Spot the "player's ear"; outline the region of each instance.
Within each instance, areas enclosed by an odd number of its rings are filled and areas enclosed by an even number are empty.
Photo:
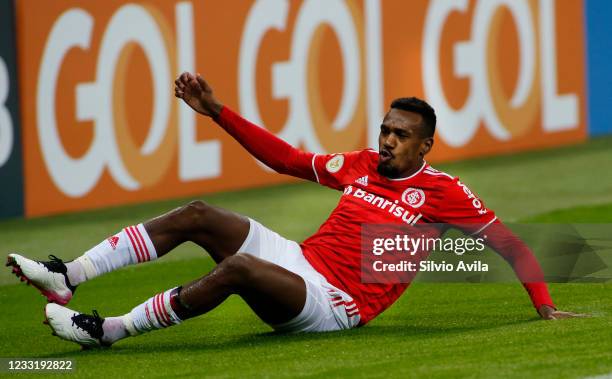
[[[419,155],[422,157],[429,153],[433,146],[434,142],[433,138],[431,137],[426,137],[422,142],[420,146]]]

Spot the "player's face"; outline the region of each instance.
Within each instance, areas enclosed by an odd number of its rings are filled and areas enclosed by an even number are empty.
[[[381,126],[379,138],[379,161],[377,169],[380,174],[389,178],[399,178],[409,176],[419,169],[423,163],[423,158],[430,150],[433,144],[433,138],[424,136],[424,132],[422,124],[422,116],[418,113],[392,108],[386,115]]]

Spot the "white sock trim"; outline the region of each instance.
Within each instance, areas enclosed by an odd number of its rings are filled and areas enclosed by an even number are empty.
[[[128,238],[130,253],[132,253],[138,263],[140,263],[157,259],[157,255],[156,250],[143,224],[141,223],[135,226],[129,226],[123,229],[123,231]]]
[[[142,222],[136,226],[142,237],[149,252],[150,256],[150,260],[158,259],[157,254],[157,253],[152,241],[149,236],[149,235],[144,226]]]
[[[127,318],[126,327],[131,334],[136,333],[138,334],[157,329],[165,328],[182,322],[177,316],[171,307],[170,296],[176,287],[157,294],[138,306],[134,307]]]

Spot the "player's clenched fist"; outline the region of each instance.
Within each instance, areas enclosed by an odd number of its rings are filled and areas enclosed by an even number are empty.
[[[175,81],[175,96],[183,100],[188,105],[197,112],[206,116],[209,116],[214,118],[218,116],[223,106],[214,96],[212,88],[208,84],[199,74],[194,75],[194,74],[187,72],[183,72]]]

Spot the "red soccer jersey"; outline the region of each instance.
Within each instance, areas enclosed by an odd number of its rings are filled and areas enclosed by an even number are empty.
[[[469,228],[464,232],[475,233],[495,221],[496,217],[471,191],[456,178],[432,168],[426,163],[412,176],[399,179],[389,179],[377,173],[378,153],[370,149],[342,154],[314,155],[312,164],[319,184],[344,191],[338,205],[317,232],[302,243],[304,255],[314,268],[332,284],[343,290],[353,297],[360,308],[361,323],[365,324],[394,303],[410,283],[363,283],[361,276],[361,229],[363,224],[401,224],[442,223],[460,225]]]
[[[487,244],[492,247],[510,263],[529,294],[536,309],[545,304],[554,306],[547,289],[539,264],[527,246],[499,221],[468,188],[450,175],[436,170],[425,164],[411,177],[400,179],[389,179],[378,174],[376,169],[379,157],[376,151],[366,150],[340,154],[318,155],[296,149],[267,131],[251,123],[225,106],[215,120],[255,157],[278,172],[313,181],[344,192],[337,207],[315,234],[302,243],[304,255],[315,269],[327,278],[329,282],[351,295],[359,306],[362,324],[366,323],[390,306],[405,290],[409,283],[366,283],[361,280],[361,233],[363,224],[416,224],[435,223],[460,225],[465,232],[475,234],[492,223],[497,229],[489,239]]]

